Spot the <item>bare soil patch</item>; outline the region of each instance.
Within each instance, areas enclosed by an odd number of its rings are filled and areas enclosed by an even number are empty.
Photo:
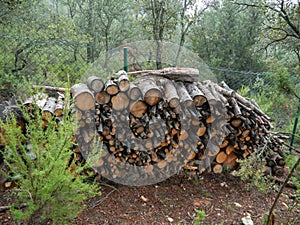
[[[239,178],[227,173],[221,174],[205,173],[200,176],[196,175],[192,175],[188,172],[177,175],[159,184],[141,187],[130,187],[117,184],[111,182],[103,179],[98,182],[101,188],[102,195],[84,202],[87,206],[86,210],[73,220],[72,224],[76,225],[97,224],[163,224],[193,224],[197,215],[196,210],[203,210],[207,214],[202,224],[242,224],[240,219],[249,214],[255,224],[262,224],[262,218],[269,210],[276,195],[276,191],[272,190],[268,192],[261,192],[254,188],[249,186],[249,182],[244,182]],[[277,205],[276,210],[275,224],[300,224],[300,210],[299,206],[291,196],[294,194],[294,190],[286,188]],[[11,195],[14,189],[1,192],[0,205],[7,205],[13,202]],[[9,212],[0,213],[0,220],[3,225],[14,224]]]

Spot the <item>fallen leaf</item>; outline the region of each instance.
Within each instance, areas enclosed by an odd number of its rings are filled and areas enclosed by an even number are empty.
[[[209,207],[211,205],[211,201],[210,200],[202,199],[194,199],[193,202],[194,207],[201,208],[205,207]]]
[[[146,202],[150,200],[142,195],[141,198],[144,202]]]
[[[234,205],[240,208],[242,207],[242,205],[236,202],[234,202]]]

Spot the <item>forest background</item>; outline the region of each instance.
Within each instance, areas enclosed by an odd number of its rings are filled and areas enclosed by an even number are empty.
[[[271,116],[277,128],[290,133],[294,125],[294,118],[299,103],[300,27],[300,6],[297,1],[285,0],[264,1],[224,0],[199,1],[193,0],[137,0],[133,1],[87,0],[0,0],[0,85],[2,95],[11,95],[24,92],[24,82],[40,85],[47,85],[63,87],[79,82],[86,70],[102,55],[108,53],[121,46],[140,41],[155,40],[157,52],[141,56],[138,49],[129,49],[129,55],[133,58],[131,70],[153,69],[169,66],[176,66],[176,62],[172,65],[163,65],[159,53],[160,43],[167,42],[173,43],[175,48],[173,58],[178,60],[183,48],[190,50],[206,63],[219,81],[225,80],[232,88],[257,101],[265,112]],[[134,63],[134,57],[144,58],[144,62]]]

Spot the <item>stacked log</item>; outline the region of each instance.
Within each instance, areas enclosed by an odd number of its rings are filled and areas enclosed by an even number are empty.
[[[254,153],[266,159],[268,165],[274,174],[281,174],[285,164],[283,158],[282,141],[277,137],[268,131],[272,128],[269,117],[265,115],[256,103],[243,97],[227,86],[224,81],[218,84],[210,81],[199,82],[194,69],[173,69],[169,68],[157,71],[148,71],[134,82],[130,82],[125,71],[120,71],[115,78],[108,80],[102,88],[93,92],[95,99],[94,115],[98,140],[103,142],[103,149],[108,150],[106,154],[113,156],[109,162],[103,162],[104,158],[99,159],[99,164],[107,163],[111,167],[116,167],[115,162],[122,162],[136,166],[145,168],[152,173],[155,166],[167,170],[170,162],[183,160],[191,169],[197,166],[199,171],[210,170],[216,173],[222,172],[224,168],[237,168],[237,159],[243,159]],[[115,170],[121,176],[125,176],[125,173]],[[78,132],[80,138],[84,140],[85,136]],[[90,141],[85,143],[91,146]]]

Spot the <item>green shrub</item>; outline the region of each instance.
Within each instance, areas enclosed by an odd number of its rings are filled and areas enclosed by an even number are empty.
[[[237,160],[240,166],[239,170],[237,171],[237,175],[241,177],[241,179],[245,181],[249,180],[251,181],[250,185],[246,188],[257,187],[259,191],[265,192],[266,191],[270,191],[273,184],[265,175],[265,168],[266,162],[264,159],[260,159],[256,154],[249,155],[251,156],[244,159]]]
[[[206,215],[205,211],[201,210],[195,210],[197,214],[196,218],[195,219],[193,224],[196,225],[202,225],[202,221],[205,219]]]
[[[100,194],[97,184],[90,184],[83,182],[84,177],[80,176],[75,176],[66,168],[67,162],[72,153],[71,146],[71,137],[73,133],[73,127],[71,117],[65,116],[58,127],[55,117],[49,121],[46,130],[43,125],[42,114],[38,111],[33,115],[23,110],[24,117],[27,121],[26,135],[21,130],[17,125],[17,121],[13,117],[6,123],[0,122],[0,127],[4,129],[6,133],[8,142],[3,153],[6,162],[11,172],[11,177],[16,180],[16,192],[18,201],[14,204],[27,203],[25,209],[17,209],[12,205],[11,212],[15,221],[22,220],[30,224],[45,224],[46,221],[50,221],[54,224],[67,224],[70,219],[78,215],[85,207],[83,200]]]

